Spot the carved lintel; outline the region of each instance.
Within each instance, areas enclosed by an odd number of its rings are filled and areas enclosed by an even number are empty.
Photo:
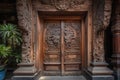
[[[31,2],[30,0],[17,0],[16,4],[17,12],[18,20],[18,24],[22,30],[23,32],[22,31],[23,35],[23,39],[22,50],[22,62],[29,63],[30,61],[31,46],[31,40],[32,32],[31,34],[32,30],[31,32],[32,26],[31,25],[32,21],[32,17],[31,12],[32,9]]]
[[[33,1],[32,4],[33,2],[33,7],[38,10],[43,11],[47,11],[45,10],[50,11],[76,11],[74,10],[79,11],[84,11],[89,10],[87,9],[91,6],[92,2],[91,0],[41,0],[39,1]]]
[[[70,8],[71,7],[79,5],[84,4],[84,2],[87,0],[41,0],[41,3],[51,5],[55,7],[56,9],[61,10],[66,10]]]

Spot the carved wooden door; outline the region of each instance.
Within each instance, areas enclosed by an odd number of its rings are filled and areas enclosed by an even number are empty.
[[[44,38],[44,73],[48,75],[60,75],[60,74],[64,75],[75,74],[75,75],[80,73],[81,65],[81,61],[80,44],[80,22],[78,21],[49,21],[45,23]]]

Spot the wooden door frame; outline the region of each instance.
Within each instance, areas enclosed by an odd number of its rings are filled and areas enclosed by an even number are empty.
[[[82,56],[82,64],[81,62],[82,66],[82,67],[83,72],[85,68],[86,70],[88,66],[90,66],[91,57],[92,51],[91,46],[92,48],[92,34],[91,36],[92,32],[92,17],[91,17],[92,15],[90,10],[89,12],[86,12],[88,13],[83,15],[85,16],[81,18],[82,25],[81,29],[82,27],[81,31],[82,29],[82,35],[81,33],[82,39],[81,43],[82,47],[81,45],[82,52],[81,50]],[[55,16],[53,15],[54,16],[45,15],[47,16],[42,16],[38,14],[37,19],[37,34],[39,34],[39,35],[37,35],[38,40],[37,41],[38,45],[37,43],[37,49],[36,62],[35,60],[36,64],[35,64],[37,68],[37,69],[42,70],[43,68],[44,67],[40,64],[43,63],[43,59],[42,58],[44,57],[40,56],[44,54],[42,54],[43,52],[43,47],[42,43],[43,39],[42,40],[43,36],[43,31],[42,33],[43,29],[43,26],[44,20],[50,20],[51,18],[51,17],[56,20]],[[80,19],[80,18],[73,16],[71,16],[71,19]],[[39,36],[40,34],[42,36],[42,38]],[[70,18],[66,18],[64,19],[68,19]],[[64,17],[59,17],[62,18]],[[39,45],[40,44],[42,45]]]

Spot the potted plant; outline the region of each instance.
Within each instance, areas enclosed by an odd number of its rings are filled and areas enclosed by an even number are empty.
[[[11,47],[8,47],[2,44],[0,46],[0,80],[3,80],[5,76],[6,70],[6,68],[5,68],[9,58],[8,58],[11,54]]]
[[[22,36],[20,32],[20,31],[16,25],[12,24],[4,24],[0,25],[0,36],[2,39],[2,44],[3,42],[4,46],[4,47],[9,48],[5,46],[10,46],[9,49],[11,46],[11,54],[9,55],[4,56],[7,58],[4,59],[6,59],[5,64],[7,62],[7,65],[9,63],[11,65],[15,65],[20,62],[21,58],[20,51],[21,53],[21,47],[20,49],[22,41]],[[12,60],[9,60],[10,59],[12,58]],[[3,46],[3,45],[1,46],[2,48]],[[1,56],[2,56],[4,55],[0,55]],[[9,61],[7,61],[8,59]]]

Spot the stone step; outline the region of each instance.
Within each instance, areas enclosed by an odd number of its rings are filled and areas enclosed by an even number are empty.
[[[42,78],[41,76],[39,80],[85,80],[87,79],[83,76],[42,76]]]

